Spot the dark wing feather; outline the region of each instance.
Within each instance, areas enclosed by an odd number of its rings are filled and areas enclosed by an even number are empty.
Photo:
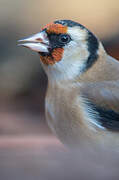
[[[106,81],[106,82],[88,83],[85,84],[82,89],[82,96],[86,98],[88,100],[88,104],[97,112],[98,116],[98,120],[101,125],[106,128],[110,130],[117,131],[119,131],[119,81]]]

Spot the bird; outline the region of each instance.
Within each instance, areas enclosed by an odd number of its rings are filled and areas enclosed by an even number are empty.
[[[26,47],[34,51],[38,52],[42,66],[48,78],[48,85],[45,100],[45,109],[46,119],[50,128],[60,141],[67,146],[73,148],[78,148],[85,144],[91,147],[98,146],[102,148],[115,149],[119,149],[119,62],[108,54],[105,50],[99,38],[84,26],[77,22],[70,20],[57,20],[48,24],[41,29],[40,32],[23,39],[19,40],[19,45]]]

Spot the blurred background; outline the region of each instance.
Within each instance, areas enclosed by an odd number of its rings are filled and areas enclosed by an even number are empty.
[[[119,0],[82,0],[75,0],[71,1],[65,0],[16,0],[0,0],[0,180],[14,179],[16,180],[23,179],[27,180],[38,179],[42,180],[53,179],[87,179],[85,178],[96,179],[100,178],[109,179],[118,179],[119,175],[118,171],[119,167],[119,163],[114,159],[110,161],[112,166],[108,166],[110,163],[95,166],[93,162],[86,157],[82,158],[82,152],[79,153],[79,158],[80,160],[76,166],[72,165],[72,160],[65,154],[67,150],[60,143],[52,134],[47,126],[44,115],[44,100],[47,84],[47,78],[40,64],[39,54],[17,46],[17,40],[29,35],[39,32],[41,27],[48,23],[58,19],[71,19],[84,25],[98,36],[102,41],[105,48],[109,54],[118,59],[119,59],[119,19],[118,21],[119,13]],[[69,167],[71,174],[67,172]],[[91,162],[93,166],[89,166]]]

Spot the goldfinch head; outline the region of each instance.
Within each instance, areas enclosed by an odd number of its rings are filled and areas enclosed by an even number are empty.
[[[27,47],[39,53],[41,61],[43,65],[44,66],[48,68],[49,67],[53,69],[57,69],[57,70],[61,71],[61,69],[69,69],[73,67],[77,67],[80,72],[84,71],[90,67],[91,67],[94,62],[98,59],[99,41],[89,30],[80,24],[72,21],[70,20],[58,20],[54,22],[47,25],[38,33],[32,36],[22,40],[20,40],[20,42],[24,42],[26,43],[20,45]]]

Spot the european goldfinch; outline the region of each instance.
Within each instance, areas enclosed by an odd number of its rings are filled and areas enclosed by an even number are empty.
[[[39,53],[40,57],[41,63],[48,77],[48,83],[47,94],[45,100],[45,108],[47,121],[52,130],[61,141],[65,144],[72,147],[77,147],[81,145],[82,142],[92,146],[92,144],[99,145],[102,147],[108,147],[119,148],[119,62],[117,61],[106,53],[100,40],[90,31],[79,23],[68,20],[58,20],[45,26],[39,33],[24,39],[20,40],[22,46],[27,47]]]

